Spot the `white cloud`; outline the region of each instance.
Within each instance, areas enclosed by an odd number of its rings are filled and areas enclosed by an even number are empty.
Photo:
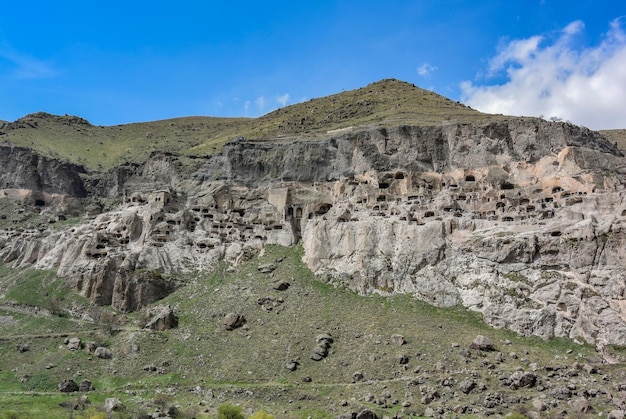
[[[276,103],[281,107],[282,107],[286,106],[289,100],[290,96],[287,92],[286,94],[279,96],[276,97]]]
[[[262,95],[261,97],[258,97],[255,101],[257,108],[261,111],[263,111],[264,110],[266,105],[265,99]]]
[[[427,63],[424,63],[417,68],[417,72],[419,75],[424,77],[437,70],[437,67]]]
[[[489,61],[488,76],[493,77],[498,75],[506,77],[504,84],[475,84],[469,81],[461,82],[462,100],[469,105],[484,112],[518,115],[543,115],[547,117],[555,116],[595,129],[626,128],[626,34],[622,26],[622,17],[611,22],[610,27],[599,44],[586,48],[577,48],[576,37],[585,29],[582,21],[571,22],[553,39],[540,35],[509,42]]]
[[[19,53],[6,44],[2,44],[0,47],[0,61],[3,60],[8,61],[14,68],[12,76],[18,79],[35,79],[50,78],[56,76],[57,72],[50,62]]]

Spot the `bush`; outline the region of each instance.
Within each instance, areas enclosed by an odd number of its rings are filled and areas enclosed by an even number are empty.
[[[218,407],[218,414],[217,419],[246,419],[242,411],[242,408],[240,407],[228,404],[223,404]]]
[[[264,411],[259,411],[257,412],[255,412],[251,417],[250,415],[249,419],[274,419],[276,418],[272,415]]]

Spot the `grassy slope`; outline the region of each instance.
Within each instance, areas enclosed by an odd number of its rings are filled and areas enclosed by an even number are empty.
[[[20,127],[15,129],[2,128],[0,140],[34,149],[47,156],[53,156],[84,165],[88,168],[98,170],[107,169],[127,161],[144,161],[152,151],[164,151],[187,154],[193,156],[209,155],[219,151],[224,143],[239,136],[250,138],[268,138],[297,136],[304,138],[332,130],[354,126],[387,126],[403,124],[437,125],[451,121],[467,122],[498,117],[481,113],[436,94],[397,80],[384,80],[359,89],[340,93],[283,108],[256,119],[238,118],[188,117],[159,121],[113,126],[95,126],[80,118],[72,116],[58,116],[42,113],[32,114],[18,120],[14,125]]]
[[[617,145],[622,151],[626,152],[626,129],[615,129],[613,130],[602,130],[600,131],[608,140],[617,144]]]
[[[54,391],[59,380],[71,378],[78,382],[85,378],[94,381],[97,391],[88,395],[95,405],[108,397],[119,397],[135,412],[154,409],[159,393],[172,394],[171,400],[188,412],[212,412],[223,402],[237,403],[250,411],[264,409],[282,418],[330,418],[354,409],[378,407],[363,400],[368,393],[378,396],[386,390],[401,402],[407,398],[406,391],[413,392],[414,409],[420,411],[418,387],[406,386],[409,380],[422,376],[426,386],[438,386],[442,377],[451,377],[458,382],[468,377],[469,371],[477,371],[489,389],[513,395],[532,394],[529,390],[512,390],[499,387],[497,377],[500,372],[508,374],[520,367],[526,370],[529,362],[536,362],[540,365],[571,365],[574,361],[596,356],[593,348],[558,339],[546,342],[532,338],[522,338],[509,331],[492,329],[483,324],[478,315],[459,309],[437,309],[404,296],[390,297],[362,296],[318,282],[301,262],[301,248],[269,247],[265,255],[251,260],[229,273],[221,266],[211,275],[199,276],[165,300],[175,308],[180,320],[179,328],[164,332],[150,332],[136,328],[141,314],[126,316],[125,330],[113,335],[94,330],[97,325],[74,322],[72,335],[106,344],[114,353],[113,360],[101,360],[83,351],[71,352],[62,346],[62,336],[40,336],[41,327],[32,329],[37,336],[25,336],[26,330],[18,328],[19,337],[11,338],[12,330],[2,330],[4,337],[0,354],[0,405],[9,410],[29,412],[49,408],[49,417],[65,417],[66,411],[58,406],[59,400],[78,400],[79,395],[60,395]],[[458,353],[479,334],[491,336],[504,354],[517,352],[521,359],[506,358],[493,375],[479,365],[485,361],[495,362],[495,352],[482,356],[475,351],[469,361]],[[335,338],[329,356],[319,363],[309,359],[317,335],[326,332]],[[230,311],[240,312],[247,319],[246,326],[232,331],[226,331],[220,323],[221,316]],[[256,265],[284,258],[272,275],[258,273]],[[264,310],[257,301],[265,296],[280,302],[270,311]],[[485,394],[461,395],[460,403],[480,403]],[[389,344],[390,335],[403,334],[408,343],[402,347]],[[604,372],[621,375],[615,382],[625,379],[623,365],[603,368]],[[285,291],[276,291],[270,285],[276,280],[288,280],[292,285]],[[284,363],[296,358],[301,363],[296,371],[288,372]],[[13,314],[21,322],[48,322],[52,319],[21,317]],[[365,377],[364,383],[352,384],[352,374],[361,371]],[[29,343],[31,350],[20,354],[15,348],[20,343]],[[398,356],[409,355],[407,368],[397,362]],[[3,266],[0,276],[5,278],[12,273]],[[604,409],[601,399],[593,399],[597,409]],[[385,415],[402,408],[397,406],[384,410]],[[147,364],[156,367],[156,372],[144,371]],[[446,372],[436,370],[438,361],[445,366]],[[19,378],[26,374],[32,378],[22,384]],[[340,408],[340,400],[349,400],[349,406]],[[133,344],[140,349],[136,353],[129,350]],[[310,384],[301,381],[306,375],[311,378]],[[26,298],[14,292],[14,299]]]

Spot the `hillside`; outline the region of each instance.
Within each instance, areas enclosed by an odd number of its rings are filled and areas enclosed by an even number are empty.
[[[219,151],[225,142],[240,137],[251,139],[265,139],[285,137],[309,137],[342,128],[372,126],[387,127],[397,125],[439,125],[443,123],[485,120],[496,117],[483,114],[436,94],[397,80],[388,79],[354,90],[289,106],[255,119],[241,118],[190,117],[159,121],[112,126],[94,126],[84,119],[74,116],[58,116],[42,113],[28,115],[12,123],[0,123],[0,141],[30,148],[45,156],[58,158],[82,165],[91,170],[106,170],[126,162],[143,162],[154,151],[165,151],[192,156],[201,156],[214,154]]]
[[[211,417],[225,403],[238,404],[248,415],[263,409],[280,418],[476,417],[513,415],[528,417],[618,417],[626,407],[626,158],[616,139],[567,122],[484,114],[404,82],[387,79],[359,89],[283,108],[256,119],[194,117],[102,128],[78,117],[37,113],[0,126],[0,413],[10,417]]]
[[[609,141],[613,142],[622,150],[626,151],[626,129],[616,129],[614,130],[600,130],[599,132],[606,137]]]

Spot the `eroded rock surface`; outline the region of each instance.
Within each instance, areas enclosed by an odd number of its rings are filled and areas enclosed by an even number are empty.
[[[95,304],[109,304],[128,312],[156,301],[184,284],[181,273],[212,269],[221,259],[235,265],[256,255],[267,244],[293,245],[301,240],[307,265],[321,280],[340,283],[360,293],[407,293],[437,306],[461,305],[481,313],[489,324],[528,335],[577,337],[601,346],[607,343],[626,344],[626,233],[626,160],[619,150],[596,133],[573,125],[530,118],[513,118],[480,125],[450,123],[444,126],[354,130],[311,140],[235,141],[227,144],[220,154],[209,158],[190,176],[181,172],[174,155],[155,155],[142,166],[124,166],[98,177],[93,174],[76,188],[71,180],[56,183],[68,187],[38,188],[36,183],[7,178],[2,194],[19,199],[39,193],[56,193],[57,201],[83,200],[81,186],[92,196],[113,200],[113,204],[71,228],[54,230],[7,229],[0,232],[0,257],[11,265],[54,269]],[[42,213],[53,208],[53,200],[44,199]],[[54,164],[58,171],[74,169]]]

